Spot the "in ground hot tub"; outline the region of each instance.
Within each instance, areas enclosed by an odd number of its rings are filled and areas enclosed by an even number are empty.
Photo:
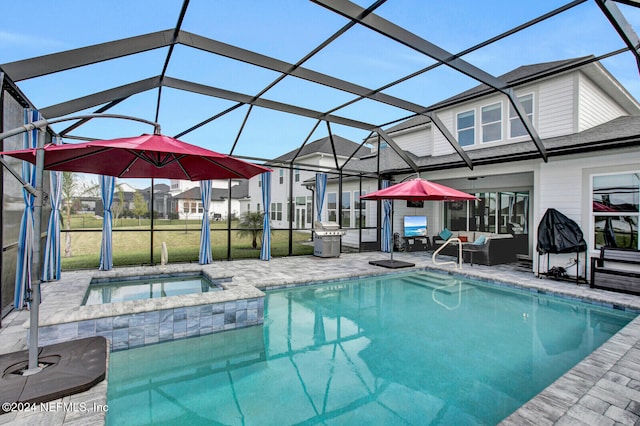
[[[112,271],[84,272],[69,272],[66,276],[68,284],[63,288],[55,283],[45,283],[44,314],[40,317],[39,340],[43,346],[93,336],[102,336],[108,339],[111,351],[141,346],[263,324],[264,293],[252,285],[234,282],[230,276],[213,276],[201,267],[177,265],[174,272],[169,268],[124,268]],[[87,304],[89,298],[98,300],[98,304]],[[50,309],[46,304],[57,299]],[[81,305],[83,298],[86,304]]]
[[[198,293],[205,293],[223,290],[221,284],[225,279],[212,280],[201,274],[192,274],[186,276],[168,275],[150,275],[137,277],[101,279],[94,278],[89,285],[82,304],[87,305],[114,303],[138,300],[152,299]]]

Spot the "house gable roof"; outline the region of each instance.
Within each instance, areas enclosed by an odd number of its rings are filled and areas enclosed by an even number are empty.
[[[574,134],[542,139],[549,156],[556,156],[630,146],[638,146],[640,142],[640,114],[639,115],[623,116],[597,126]],[[484,147],[466,151],[475,165],[491,164],[531,159],[540,157],[534,145],[530,143],[510,143]],[[456,152],[448,155],[435,156],[413,157],[421,171],[438,170],[460,167],[468,168]],[[402,171],[411,171],[403,160],[392,150],[387,148],[380,151],[380,173],[398,173]],[[348,164],[350,168],[365,173],[376,169],[377,159],[373,157]]]
[[[594,56],[589,56],[557,61],[521,66],[498,77],[501,80],[507,83],[509,87],[514,87],[525,83],[535,79],[543,78],[545,75],[564,68],[568,70],[592,60]],[[478,97],[494,93],[494,89],[485,84],[480,84],[472,88],[432,105],[427,108],[428,111],[433,111],[474,99]],[[387,129],[387,133],[392,133],[408,129],[431,122],[431,119],[423,115],[417,115]]]
[[[358,150],[359,144],[337,135],[332,135],[336,155],[348,158],[357,150],[355,157],[356,158],[372,153],[369,147],[361,146]],[[329,136],[316,140],[304,146],[297,157],[299,159],[306,156],[316,154],[329,154],[333,156],[334,151],[331,145],[331,140]],[[298,151],[297,149],[288,152],[272,160],[269,164],[291,161],[295,156]]]

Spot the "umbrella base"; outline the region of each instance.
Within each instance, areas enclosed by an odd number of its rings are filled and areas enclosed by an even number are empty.
[[[395,269],[401,268],[412,267],[416,265],[413,263],[405,262],[396,260],[388,259],[383,260],[369,261],[369,264],[377,266],[381,266],[386,268]]]
[[[88,390],[105,378],[106,371],[107,346],[105,337],[92,337],[83,339],[51,345],[40,348],[39,363],[46,366],[40,371],[31,375],[24,375],[20,373],[28,366],[28,351],[23,351],[0,355],[0,386],[3,390],[0,400],[3,404],[0,414],[4,414],[5,403],[9,403],[8,407],[17,402],[36,404],[43,403]]]

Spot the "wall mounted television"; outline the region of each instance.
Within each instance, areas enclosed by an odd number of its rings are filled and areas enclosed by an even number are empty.
[[[423,216],[404,216],[403,223],[403,237],[427,237],[427,216],[421,215]]]

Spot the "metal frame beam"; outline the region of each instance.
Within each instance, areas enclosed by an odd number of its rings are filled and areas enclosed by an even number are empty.
[[[639,51],[640,47],[640,40],[634,29],[629,23],[614,1],[608,0],[596,0],[596,3],[610,22],[634,56],[640,73],[640,55]],[[639,2],[634,2],[636,7],[640,7]]]
[[[160,83],[160,77],[156,76],[148,79],[142,80],[125,85],[92,94],[40,109],[41,114],[45,117],[50,118],[54,118],[59,117],[118,100],[139,93],[159,87]]]
[[[377,127],[373,124],[350,119],[284,103],[269,100],[235,92],[227,90],[169,77],[165,77],[163,84],[165,86],[200,94],[257,106],[288,113],[311,118],[321,120],[365,130],[372,130]]]
[[[410,158],[408,154],[398,146],[395,142],[384,130],[380,128],[376,128],[375,130],[382,138],[415,172],[419,174],[419,168],[414,161]]]
[[[344,17],[354,21],[395,41],[441,62],[457,71],[491,87],[509,97],[510,101],[514,106],[520,103],[508,84],[455,55],[391,22],[372,13],[360,18],[362,8],[357,5],[346,0],[311,0],[314,2]],[[543,144],[535,129],[525,115],[521,115],[524,110],[521,105],[515,109],[543,159],[547,162],[547,154]]]
[[[4,64],[2,68],[12,80],[16,82],[75,68],[126,56],[171,45],[173,41],[174,30],[166,30],[119,40],[85,47]]]

